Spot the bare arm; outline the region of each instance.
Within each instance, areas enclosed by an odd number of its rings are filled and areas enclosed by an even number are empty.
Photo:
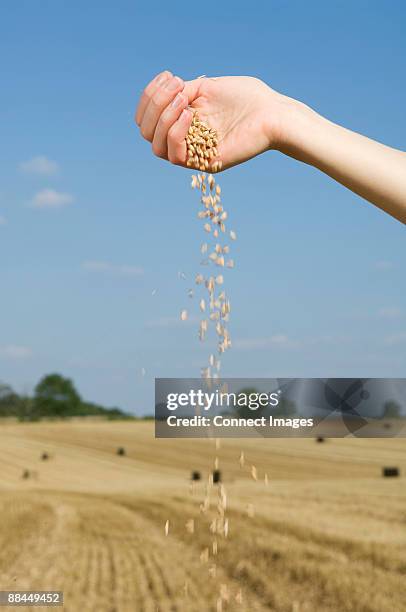
[[[220,141],[218,149],[224,169],[243,162],[269,149],[275,149],[319,169],[400,221],[406,224],[406,153],[388,147],[330,122],[305,105],[275,91],[258,79],[250,77],[232,77],[204,78],[186,82],[166,71],[153,79],[144,90],[136,111],[136,121],[144,138],[150,141],[155,154],[176,164],[186,166],[186,147],[185,138],[192,119],[191,109],[198,110],[199,116],[218,132]]]
[[[279,148],[283,153],[316,167],[359,195],[406,224],[406,153],[386,146],[331,122],[304,105],[292,100],[287,111],[285,139]]]

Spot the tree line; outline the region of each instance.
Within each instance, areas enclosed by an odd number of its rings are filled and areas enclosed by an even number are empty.
[[[57,418],[61,419],[79,416],[103,416],[110,419],[134,418],[117,407],[107,408],[97,404],[83,400],[77,390],[72,380],[57,373],[52,373],[44,376],[37,384],[32,395],[24,394],[19,394],[9,385],[0,382],[0,417],[14,417],[22,421],[33,421],[45,418]]]

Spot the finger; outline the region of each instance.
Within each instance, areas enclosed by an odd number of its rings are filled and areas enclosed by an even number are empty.
[[[188,100],[184,92],[179,92],[174,99],[162,113],[156,127],[152,144],[152,149],[155,155],[162,158],[167,158],[168,152],[167,140],[169,131],[174,124],[179,118],[183,109],[188,105]]]
[[[145,111],[141,122],[140,129],[142,136],[149,141],[153,140],[155,130],[160,116],[162,112],[175,97],[177,93],[184,88],[184,81],[178,77],[172,77],[163,83],[163,85],[159,85],[152,96],[150,101]]]
[[[172,73],[168,71],[164,71],[156,76],[147,86],[144,90],[141,96],[135,115],[135,121],[138,126],[140,126],[145,110],[149,103],[151,98],[158,86],[162,85],[165,81],[172,77]]]
[[[179,118],[170,129],[168,133],[168,158],[171,163],[179,165],[186,165],[186,156],[187,152],[185,139],[193,117],[192,112],[187,109],[184,109]]]
[[[188,103],[191,104],[199,95],[202,84],[203,79],[197,79],[185,82],[185,85],[184,92],[188,97]]]

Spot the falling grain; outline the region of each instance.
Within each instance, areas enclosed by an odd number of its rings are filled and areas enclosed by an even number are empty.
[[[227,236],[228,213],[224,208],[221,196],[222,190],[212,174],[221,171],[223,164],[219,156],[221,152],[221,142],[217,132],[200,118],[196,110],[192,108],[193,114],[192,121],[186,138],[187,166],[198,171],[191,178],[191,188],[199,190],[200,208],[197,215],[202,221],[204,231],[209,235],[206,241],[201,244],[200,251],[205,257],[200,265],[214,265],[225,270],[234,267],[234,260],[226,258],[230,250],[229,245],[224,243]],[[200,321],[198,337],[201,341],[205,340],[211,321],[218,337],[218,351],[219,355],[232,346],[228,326],[231,308],[229,299],[224,290],[220,291],[225,281],[223,274],[208,274],[206,278],[201,274],[196,274],[195,283],[200,286],[198,291],[206,291],[206,295],[199,300],[200,312],[207,312],[207,319]],[[216,489],[218,497],[216,518],[211,518],[210,532],[229,538],[229,522],[226,516],[227,498],[224,486],[220,483]],[[206,385],[211,386],[211,378],[219,378],[220,360],[211,352],[207,365],[201,368],[201,375]],[[200,512],[204,514],[208,512],[210,507],[210,497],[213,493],[213,474],[210,472],[204,500],[200,507]],[[222,583],[216,605],[217,612],[222,612],[223,606],[229,603],[231,595],[227,585]],[[201,563],[208,563],[210,554],[209,548],[204,548],[200,554]],[[186,522],[186,530],[190,533],[194,533],[195,525],[192,518]],[[212,541],[211,550],[213,556],[218,554],[217,538]],[[208,570],[210,577],[216,578],[216,565],[212,564]],[[219,460],[217,453],[214,459],[214,470],[218,470]],[[235,231],[230,231],[229,235],[232,240],[236,239]],[[242,595],[234,597],[237,603],[242,603]],[[222,385],[222,392],[228,392],[228,385]],[[240,458],[240,466],[244,465],[243,452]],[[220,441],[216,439],[216,452],[220,447]]]

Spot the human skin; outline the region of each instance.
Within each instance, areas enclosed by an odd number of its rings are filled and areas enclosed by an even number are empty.
[[[400,221],[406,224],[406,153],[379,143],[331,122],[304,104],[277,92],[260,80],[252,77],[233,77],[201,78],[190,81],[184,81],[167,70],[155,77],[146,87],[138,104],[135,119],[143,137],[151,143],[154,154],[177,165],[186,166],[187,155],[185,137],[192,121],[193,111],[198,111],[200,118],[217,131],[219,138],[218,153],[223,165],[223,170],[241,163],[266,151],[273,149],[317,168]]]

